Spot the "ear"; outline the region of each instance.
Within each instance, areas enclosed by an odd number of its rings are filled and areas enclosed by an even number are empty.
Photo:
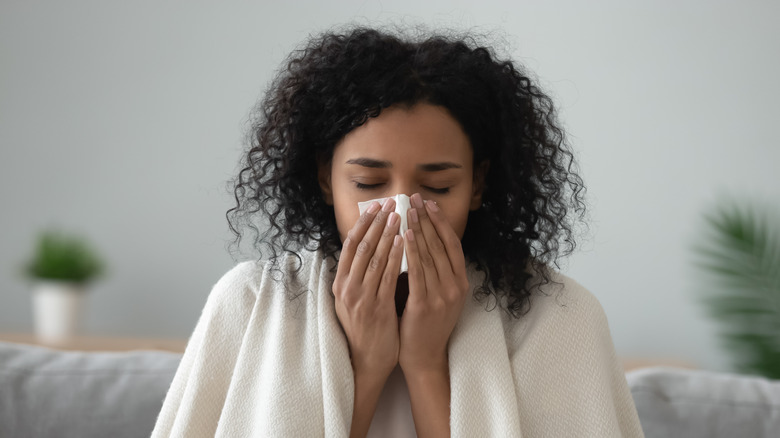
[[[328,160],[327,162],[320,162],[318,165],[318,182],[320,186],[324,199],[327,205],[333,205],[333,192],[331,182],[331,164]]]
[[[470,206],[470,210],[473,211],[478,210],[482,204],[482,196],[486,186],[485,182],[488,172],[490,164],[489,160],[485,160],[476,167],[474,171],[473,188]]]

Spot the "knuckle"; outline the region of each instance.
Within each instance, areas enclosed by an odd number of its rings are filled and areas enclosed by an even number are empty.
[[[363,240],[358,244],[357,249],[357,253],[362,255],[366,254],[370,251],[371,247],[371,245],[365,240]]]
[[[395,273],[388,270],[386,270],[382,277],[382,278],[381,282],[386,286],[392,286],[394,281],[395,281]]]
[[[382,238],[386,238],[385,239],[394,237],[396,233],[395,233],[390,229],[387,227],[386,226],[382,234]]]
[[[432,250],[438,252],[446,250],[445,249],[444,243],[440,239],[436,238],[438,239],[433,239],[433,241],[429,243],[430,246]]]
[[[369,262],[368,269],[370,271],[377,271],[381,268],[382,262],[382,258],[377,256],[373,256],[370,260]]]
[[[342,298],[341,300],[344,306],[348,309],[354,309],[358,307],[359,301],[355,294],[345,294]]]
[[[343,274],[337,274],[334,280],[332,288],[334,295],[338,297],[342,295],[347,288],[348,284],[349,277]]]
[[[447,302],[457,302],[459,299],[461,294],[461,290],[455,285],[451,287],[446,288],[444,293],[443,296]]]
[[[437,314],[443,313],[446,311],[447,307],[447,303],[442,299],[436,299],[431,301],[428,305],[429,305],[429,309],[432,313]]]
[[[429,254],[420,254],[420,258],[421,264],[425,267],[431,268],[435,266],[433,259]]]
[[[361,295],[358,293],[354,293],[356,289],[348,283],[347,283],[342,286],[340,300],[343,306],[349,309],[353,309],[357,304]]]
[[[377,224],[381,224],[384,223],[386,217],[386,213],[382,212],[380,212],[374,217],[373,222]]]
[[[367,214],[364,214],[359,217],[358,224],[363,225],[369,224],[370,222],[374,220],[374,216],[370,214],[366,213]]]

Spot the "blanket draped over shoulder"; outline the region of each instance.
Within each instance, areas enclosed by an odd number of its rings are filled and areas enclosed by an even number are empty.
[[[280,261],[283,272],[272,270],[269,262],[243,262],[232,269],[214,286],[186,349],[155,426],[153,437],[215,437],[258,436],[299,437],[346,437],[349,433],[353,408],[354,383],[346,338],[336,318],[332,288],[334,262],[316,253],[302,253],[302,266],[294,256]],[[451,388],[451,436],[461,437],[642,437],[642,431],[622,368],[617,359],[604,312],[594,296],[574,281],[556,272],[553,283],[532,297],[531,311],[517,320],[498,307],[488,311],[484,302],[468,299],[448,345]],[[472,288],[482,283],[483,274],[470,267],[469,278]]]

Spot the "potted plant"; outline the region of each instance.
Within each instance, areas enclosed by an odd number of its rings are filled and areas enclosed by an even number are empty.
[[[38,239],[33,257],[25,267],[26,274],[33,282],[33,310],[36,336],[43,342],[52,343],[60,342],[77,334],[84,297],[88,283],[103,272],[103,264],[100,258],[91,248],[84,239],[57,231],[48,230],[41,233]]]
[[[724,203],[706,216],[706,234],[700,244],[695,247],[698,257],[698,264],[705,277],[701,284],[704,294],[704,302],[709,313],[721,326],[722,342],[731,354],[737,372],[760,375],[773,379],[780,379],[780,220],[767,212],[731,201]]]

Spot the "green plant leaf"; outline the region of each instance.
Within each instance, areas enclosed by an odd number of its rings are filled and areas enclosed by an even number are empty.
[[[38,239],[33,257],[28,263],[25,270],[28,276],[37,279],[68,281],[76,283],[85,283],[95,278],[103,272],[104,266],[100,258],[91,248],[83,238],[67,235],[59,231],[48,230],[41,233]]]
[[[704,216],[703,238],[694,248],[696,257],[695,265],[702,274],[702,299],[708,314],[720,324],[722,343],[729,350],[736,369],[741,372],[763,375],[772,378],[780,378],[780,237],[779,222],[753,207],[741,206],[734,202],[727,202]]]

